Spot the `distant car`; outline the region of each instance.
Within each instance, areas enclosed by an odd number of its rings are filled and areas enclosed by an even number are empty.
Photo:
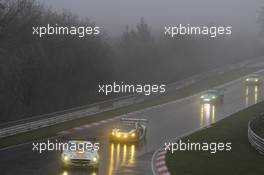
[[[248,76],[245,81],[245,84],[248,85],[260,85],[261,81],[260,76],[256,74],[251,74],[253,75]]]
[[[203,103],[215,103],[222,102],[224,97],[223,91],[222,93],[220,90],[213,89],[215,90],[209,90],[200,96],[200,101]]]
[[[89,149],[82,148],[84,149],[73,150],[69,149],[63,150],[61,156],[62,164],[62,168],[77,167],[83,167],[96,168],[96,170],[99,166],[99,155],[97,150],[91,149],[87,150]],[[67,142],[68,145],[82,145],[80,146],[86,145],[92,145],[92,142],[85,140],[81,140],[77,139],[79,140],[71,140]],[[80,148],[82,147],[78,146]]]
[[[146,123],[148,121],[145,119],[140,119],[126,118],[122,118],[120,123],[115,127],[112,130],[110,135],[110,139],[111,141],[126,142],[137,142],[144,139],[146,137],[147,127],[142,123]]]

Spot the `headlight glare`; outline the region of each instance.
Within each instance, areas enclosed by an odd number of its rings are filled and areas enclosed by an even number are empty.
[[[95,157],[91,160],[93,160],[93,162],[97,162],[98,159]]]
[[[69,157],[65,155],[64,155],[63,159],[64,161],[68,161],[69,159]]]

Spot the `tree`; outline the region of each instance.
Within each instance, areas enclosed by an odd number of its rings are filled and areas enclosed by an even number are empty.
[[[147,23],[146,25],[144,18],[141,18],[140,22],[141,23],[137,24],[137,35],[139,40],[144,41],[150,41],[151,39],[151,30],[149,26],[148,25]]]

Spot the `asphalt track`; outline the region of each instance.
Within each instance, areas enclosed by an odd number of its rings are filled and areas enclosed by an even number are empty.
[[[3,175],[65,175],[107,175],[122,174],[126,175],[135,174],[147,175],[151,173],[150,165],[151,153],[162,145],[168,140],[177,136],[198,128],[206,126],[212,123],[244,108],[263,100],[263,84],[258,87],[253,86],[246,88],[242,80],[236,81],[223,87],[225,95],[223,103],[214,105],[205,104],[201,105],[199,98],[199,94],[173,102],[148,109],[139,113],[134,113],[127,115],[127,117],[142,118],[148,119],[148,128],[146,140],[138,144],[121,144],[109,142],[108,137],[110,129],[118,122],[115,120],[92,127],[80,130],[67,135],[60,135],[57,139],[64,139],[70,137],[84,137],[97,138],[100,143],[100,166],[98,171],[86,169],[70,169],[66,171],[61,169],[60,153],[55,151],[40,153],[32,151],[32,144],[27,144],[12,148],[0,151],[0,174]]]

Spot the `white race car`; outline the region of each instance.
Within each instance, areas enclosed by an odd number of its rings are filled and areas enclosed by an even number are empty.
[[[256,74],[251,74],[253,75],[248,76],[245,81],[245,84],[248,85],[260,85],[261,81],[260,76]]]
[[[61,156],[62,164],[62,168],[66,168],[74,166],[75,167],[87,167],[96,168],[96,170],[99,166],[99,156],[98,151],[90,147],[94,144],[92,142],[84,140],[71,140],[66,143],[70,146],[68,148],[63,150]],[[90,150],[86,149],[87,147],[91,148]],[[77,149],[70,149],[72,148],[79,148]]]
[[[126,118],[122,118],[120,123],[115,127],[112,130],[110,135],[110,139],[111,141],[124,142],[137,142],[145,138],[147,129],[146,125],[142,124],[143,123],[147,122],[147,120],[145,119],[140,119]]]
[[[200,99],[201,103],[211,103],[209,104],[215,103],[222,102],[224,98],[224,93],[222,91],[215,89],[211,90],[209,90],[200,96]]]

